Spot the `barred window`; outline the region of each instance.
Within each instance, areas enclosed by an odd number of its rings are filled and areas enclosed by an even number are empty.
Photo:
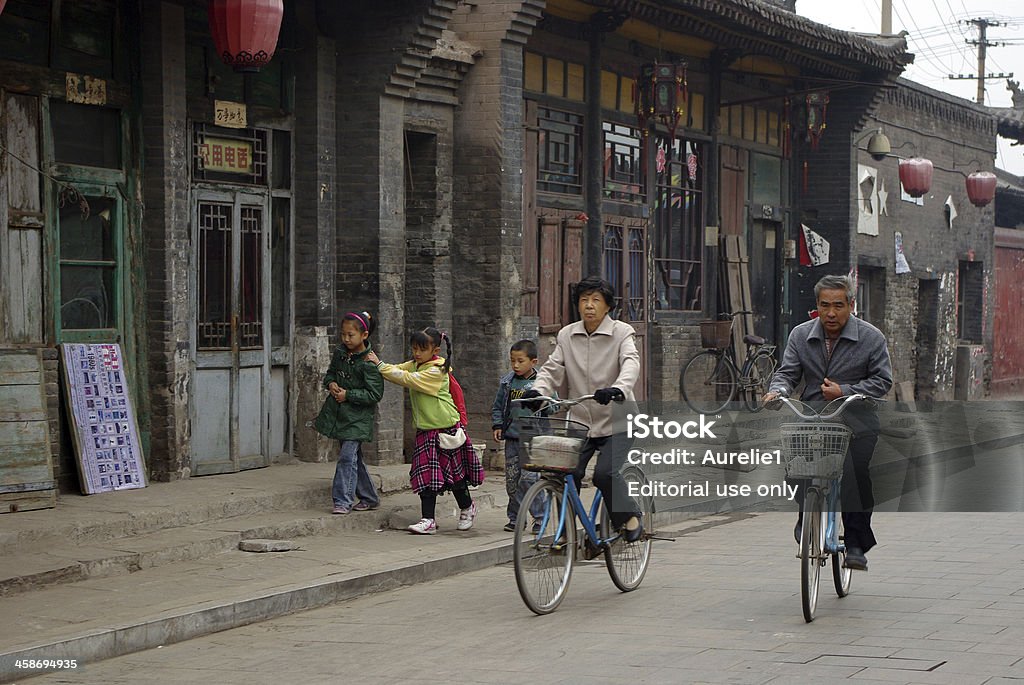
[[[573,195],[583,195],[582,157],[583,117],[577,114],[541,107],[538,111],[538,172],[537,189],[541,191]]]
[[[633,127],[608,122],[604,122],[604,194],[606,198],[630,203],[641,204],[645,201],[645,172],[642,151],[642,139],[640,131]]]
[[[665,136],[659,136],[656,146],[655,239],[654,254],[656,294],[655,308],[664,311],[700,311],[703,306],[703,244],[702,237],[703,215],[703,187],[705,148],[703,144],[679,138],[670,142]]]

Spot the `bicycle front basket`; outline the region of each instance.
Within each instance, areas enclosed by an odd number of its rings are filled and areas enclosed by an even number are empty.
[[[588,427],[584,424],[566,419],[549,417],[529,416],[518,419],[519,431],[522,448],[520,456],[522,468],[531,471],[549,471],[572,472],[578,466],[580,452],[587,437]]]
[[[841,476],[849,442],[852,432],[847,425],[836,423],[791,423],[780,426],[783,444],[783,457],[786,463],[786,474],[792,478],[809,478],[834,479]]]
[[[703,348],[708,348],[721,349],[730,346],[732,321],[699,321],[701,337],[701,343]]]

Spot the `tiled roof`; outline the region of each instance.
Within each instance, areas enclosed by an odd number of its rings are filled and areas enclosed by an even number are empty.
[[[594,4],[607,8],[624,10],[634,17],[645,20],[669,30],[700,29],[701,37],[708,37],[726,46],[731,41],[740,47],[755,42],[760,51],[764,52],[765,43],[769,44],[768,52],[797,61],[823,60],[852,71],[865,69],[899,73],[905,65],[913,62],[913,55],[908,52],[905,34],[887,36],[856,33],[839,30],[821,24],[762,0],[597,0]]]
[[[997,121],[997,130],[999,135],[1004,138],[1017,141],[1024,144],[1024,110],[1012,108],[990,108]]]

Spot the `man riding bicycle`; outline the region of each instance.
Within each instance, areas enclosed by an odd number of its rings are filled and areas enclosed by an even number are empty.
[[[791,331],[781,365],[777,371],[764,398],[765,403],[790,394],[803,379],[805,385],[800,400],[820,406],[839,397],[859,393],[878,399],[887,394],[893,385],[891,364],[885,336],[875,327],[851,314],[855,293],[852,279],[847,276],[824,276],[815,286],[818,317],[797,326]],[[866,553],[877,543],[871,527],[871,515],[874,503],[869,467],[878,438],[879,420],[873,407],[856,402],[843,417],[853,433],[845,463],[841,489],[847,568],[867,571]],[[795,535],[799,544],[802,515],[798,520]],[[803,500],[802,493],[798,495],[802,514]]]

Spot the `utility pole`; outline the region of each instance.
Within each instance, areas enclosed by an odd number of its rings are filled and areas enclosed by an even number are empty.
[[[881,19],[881,35],[892,35],[892,0],[882,0],[881,5],[882,16]]]
[[[949,80],[978,80],[976,99],[977,104],[984,104],[985,78],[1012,78],[1014,74],[1012,72],[1008,74],[986,74],[986,53],[987,47],[1002,46],[1006,44],[987,41],[987,28],[1003,26],[1000,22],[994,21],[984,18],[977,18],[969,20],[964,20],[964,23],[976,25],[979,33],[978,40],[965,40],[967,44],[977,46],[978,62],[978,71],[977,75],[970,74],[966,75],[961,74],[957,75],[949,74]]]

